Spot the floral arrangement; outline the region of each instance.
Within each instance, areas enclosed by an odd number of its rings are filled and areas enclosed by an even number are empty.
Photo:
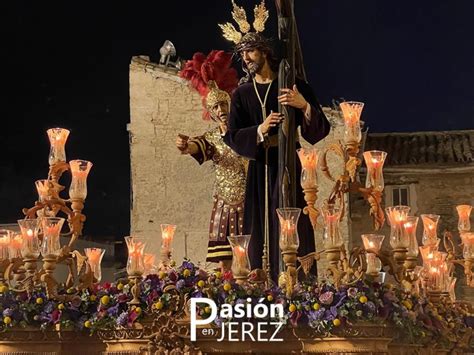
[[[209,273],[186,260],[180,266],[148,276],[141,282],[140,305],[131,307],[127,304],[132,298],[130,290],[132,285],[126,280],[120,280],[114,283],[95,284],[93,288],[78,293],[75,289],[62,289],[59,293],[72,295],[71,301],[63,302],[46,299],[45,290],[37,290],[29,297],[24,293],[18,293],[10,290],[4,285],[0,286],[0,310],[2,318],[0,330],[5,331],[11,328],[38,327],[42,329],[61,328],[94,332],[100,329],[110,329],[138,327],[147,318],[145,314],[158,314],[162,312],[177,312],[173,307],[173,296],[186,297],[211,297],[217,305],[251,302],[263,302],[267,304],[282,304],[285,310],[284,319],[288,327],[308,326],[316,333],[329,334],[361,322],[367,322],[391,324],[400,329],[405,342],[427,343],[435,339],[439,344],[457,342],[474,324],[474,317],[467,304],[433,304],[423,298],[402,291],[392,285],[366,281],[336,289],[333,285],[306,281],[297,285],[293,297],[287,300],[284,292],[277,287],[268,289],[250,284],[240,285],[236,284],[230,272],[225,274],[219,272]],[[211,311],[204,303],[199,309],[200,316],[206,318]],[[229,319],[215,318],[216,327]]]

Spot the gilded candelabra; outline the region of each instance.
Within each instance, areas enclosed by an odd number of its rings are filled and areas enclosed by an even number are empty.
[[[58,283],[53,274],[57,264],[62,263],[68,265],[69,275],[65,284],[67,288],[81,289],[90,286],[94,280],[94,273],[87,258],[77,251],[72,249],[75,241],[81,236],[84,222],[86,218],[82,211],[87,194],[87,176],[92,166],[91,162],[80,160],[66,161],[65,144],[69,134],[68,130],[60,128],[54,128],[47,131],[51,146],[49,156],[49,170],[47,179],[35,181],[39,198],[33,207],[22,209],[26,219],[18,221],[22,233],[16,234],[12,231],[0,238],[2,244],[8,245],[9,253],[2,253],[1,265],[4,269],[5,280],[12,289],[20,292],[25,291],[31,294],[36,285],[43,284],[46,288],[48,298],[63,300],[72,298],[75,294],[63,295],[58,295]],[[72,178],[69,190],[69,199],[64,199],[59,195],[65,188],[58,183],[61,177],[67,170],[71,171]],[[57,216],[63,213],[67,219],[69,231],[65,234],[61,234],[62,227],[65,219]],[[60,247],[60,235],[71,237],[68,245]],[[38,271],[37,266],[38,261],[42,261],[42,266]]]

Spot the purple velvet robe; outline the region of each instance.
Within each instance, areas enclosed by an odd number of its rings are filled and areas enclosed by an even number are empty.
[[[257,127],[263,122],[261,106],[257,96],[252,81],[239,86],[233,93],[229,121],[229,129],[223,140],[238,154],[250,159],[247,179],[243,230],[245,234],[251,234],[249,253],[252,268],[261,268],[264,242],[265,194],[265,149],[263,143],[257,144]],[[275,281],[278,274],[279,252],[279,224],[276,210],[278,206],[280,189],[278,187],[278,146],[268,148],[269,202],[270,248],[270,264],[272,271],[272,277]],[[308,123],[301,110],[295,109],[296,127],[300,126],[302,135],[309,143],[314,144],[328,135],[330,129],[330,125],[309,85],[301,80],[296,80],[297,88],[311,106],[311,116]],[[305,255],[315,250],[313,231],[308,216],[301,214],[298,226],[300,244],[298,252],[300,256]],[[278,80],[274,80],[270,89],[266,104],[267,117],[271,111],[278,112]],[[301,166],[298,158],[296,158],[296,200],[297,206],[290,206],[302,208],[306,205],[300,183]],[[269,84],[257,84],[257,89],[263,101]],[[269,136],[278,134],[278,126],[270,129]]]

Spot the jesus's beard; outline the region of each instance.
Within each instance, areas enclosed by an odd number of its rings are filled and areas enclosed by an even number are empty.
[[[258,62],[252,61],[247,64],[246,65],[249,72],[249,73],[253,75],[259,73],[263,67],[264,63],[264,61]]]

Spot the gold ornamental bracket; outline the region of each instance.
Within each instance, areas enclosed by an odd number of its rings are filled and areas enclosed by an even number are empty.
[[[464,273],[466,278],[466,285],[470,287],[474,287],[474,258],[470,257],[466,252],[464,256],[460,253],[457,253],[455,244],[453,240],[453,236],[450,231],[446,230],[443,234],[443,243],[447,254],[446,262],[452,265],[456,265],[460,266],[464,269]],[[474,239],[474,233],[468,232],[460,232],[464,249],[468,243],[472,243],[471,238]]]

